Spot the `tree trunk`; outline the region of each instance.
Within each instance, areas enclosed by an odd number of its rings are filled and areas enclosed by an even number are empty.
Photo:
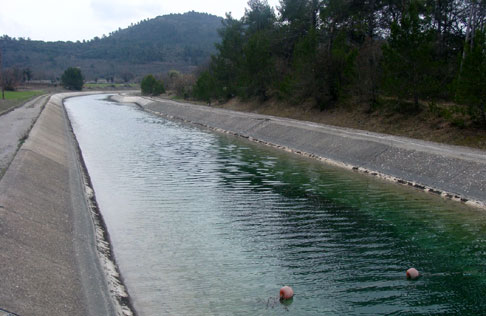
[[[486,103],[482,103],[481,111],[482,113],[483,124],[486,129]]]
[[[368,35],[372,40],[374,36],[375,24],[375,20],[374,16],[375,8],[375,0],[371,0],[369,4],[368,26]]]
[[[474,5],[474,3],[470,3],[470,9],[469,16],[466,29],[466,36],[461,60],[459,68],[458,78],[458,82],[460,82],[462,77],[463,65],[466,58],[467,50],[468,45],[472,44],[471,37],[471,30],[473,26]],[[455,97],[457,98],[457,90],[456,93]],[[472,45],[470,46],[472,49]]]
[[[472,14],[471,12],[472,18],[471,24],[470,41],[470,46],[471,50],[473,49],[474,45],[474,39],[476,31],[477,23],[477,4],[474,2],[473,1],[472,8]]]
[[[467,25],[466,32],[466,36],[465,43],[462,56],[459,73],[459,81],[460,79],[463,67],[463,64],[466,57],[466,48],[469,43],[471,35],[471,31],[473,18],[474,9],[473,8],[473,4],[470,4],[470,11]]]

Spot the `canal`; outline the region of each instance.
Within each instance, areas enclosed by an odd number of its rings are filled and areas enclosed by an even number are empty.
[[[105,94],[67,99],[65,104],[91,178],[101,212],[107,225],[116,259],[138,315],[436,315],[441,314],[486,315],[486,217],[484,212],[425,193],[338,168],[231,136],[218,134],[193,126],[166,120],[143,111],[136,106],[108,101]],[[291,285],[296,293],[293,301],[283,305],[275,298],[283,285]],[[416,267],[423,275],[418,281],[406,281],[405,272],[408,267]]]

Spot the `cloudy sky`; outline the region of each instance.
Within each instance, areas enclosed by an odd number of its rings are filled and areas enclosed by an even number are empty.
[[[240,18],[243,14],[248,0],[204,0],[200,1],[194,0],[1,0],[0,11],[0,36],[5,34],[11,37],[22,37],[34,40],[56,41],[60,40],[64,41],[89,40],[96,36],[102,36],[120,28],[124,28],[143,19],[173,13],[182,13],[193,10],[199,12],[205,12],[224,17],[225,12],[232,12],[233,17]],[[274,7],[278,6],[279,0],[268,0],[269,4]]]

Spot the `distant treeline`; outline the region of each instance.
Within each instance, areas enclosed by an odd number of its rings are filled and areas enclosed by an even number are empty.
[[[99,78],[110,79],[115,78],[119,80],[128,81],[144,75],[149,72],[165,73],[172,69],[188,72],[194,70],[199,65],[208,61],[211,55],[215,52],[214,43],[219,40],[217,29],[220,28],[222,19],[216,16],[202,13],[190,12],[183,14],[173,14],[145,20],[135,24],[125,29],[120,29],[100,38],[96,37],[90,41],[64,42],[46,42],[20,38],[16,39],[5,35],[0,38],[0,48],[3,54],[3,68],[16,68],[21,71],[29,70],[33,79],[47,79],[54,80],[59,79],[64,70],[69,67],[80,67],[87,80],[93,80]]]
[[[213,99],[225,100],[233,97],[266,99],[273,98],[284,99],[296,104],[309,101],[321,109],[337,105],[351,99],[355,102],[367,102],[372,110],[382,97],[400,100],[412,110],[418,107],[420,100],[459,101],[469,105],[469,109],[476,118],[485,120],[486,88],[486,44],[485,39],[486,1],[478,0],[281,0],[276,12],[265,0],[250,0],[244,16],[239,21],[228,14],[219,32],[221,40],[208,68],[199,75],[193,92],[196,97],[209,101]]]

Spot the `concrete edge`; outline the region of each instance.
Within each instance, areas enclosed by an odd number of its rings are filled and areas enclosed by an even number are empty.
[[[486,210],[486,200],[480,200],[464,196],[460,194],[447,191],[442,188],[395,176],[382,172],[361,166],[348,163],[320,155],[296,149],[292,146],[287,146],[263,140],[252,136],[222,128],[194,120],[188,119],[179,115],[172,115],[149,109],[147,106],[151,104],[165,102],[151,98],[134,96],[116,95],[110,98],[116,102],[127,103],[134,103],[144,110],[155,115],[161,116],[171,120],[175,120],[203,127],[219,133],[229,134],[235,136],[247,139],[251,141],[306,157],[318,160],[327,164],[379,178],[384,180],[413,188],[425,192],[439,196],[445,199],[461,203],[482,210]],[[279,118],[257,114],[238,112],[224,109],[208,108],[201,106],[190,105],[173,101],[167,101],[171,103],[182,106],[190,106],[198,110],[207,112],[206,114],[219,111],[233,114],[241,117],[245,116],[256,117],[259,119],[288,121],[292,123],[301,122],[295,120]],[[357,131],[360,139],[368,136],[381,139],[398,139],[398,143],[406,142],[407,139],[402,137],[395,137],[374,133],[366,133],[363,131]],[[346,132],[353,132],[353,129],[340,128],[336,128],[315,123],[303,122],[312,126],[321,127]],[[447,153],[460,158],[469,159],[469,158],[448,150],[441,150],[441,143],[433,148],[440,153]],[[472,155],[485,159],[486,157],[481,156],[482,152],[478,150],[471,149]],[[414,145],[427,147],[428,143],[424,141],[418,141]]]
[[[78,142],[64,104],[64,101],[69,98],[87,95],[100,94],[106,93],[99,91],[93,92],[69,93],[60,95],[60,100],[66,119],[66,123],[70,132],[70,138],[76,153],[76,160],[84,189],[83,195],[85,199],[86,211],[89,212],[93,227],[93,235],[96,246],[96,253],[104,274],[108,292],[117,315],[126,316],[135,316],[136,312],[133,306],[132,301],[127,290],[117,264],[112,248],[110,237],[100,209],[99,209],[94,189]]]

